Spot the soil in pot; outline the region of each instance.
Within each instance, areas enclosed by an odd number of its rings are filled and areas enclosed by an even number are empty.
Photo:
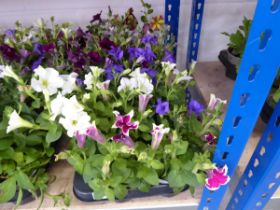
[[[220,51],[220,53],[218,57],[219,59],[223,64],[226,68],[226,70],[225,75],[229,78],[233,80],[236,80],[237,75],[237,71],[238,65],[239,65],[241,60],[240,57],[238,57],[232,54],[229,49],[225,50]]]
[[[76,172],[75,173],[74,177],[73,190],[74,194],[78,199],[82,201],[88,202],[99,201],[94,198],[94,193],[90,187],[85,183],[82,176]],[[160,195],[168,197],[175,195],[173,191],[166,182],[165,184],[160,184],[157,186],[152,187],[149,192],[142,192],[136,189],[137,190],[129,190],[127,195],[125,199],[126,200],[134,198],[146,197],[156,195]],[[105,198],[101,200],[107,200],[107,198],[103,197]],[[187,187],[186,189],[183,190],[187,190]]]

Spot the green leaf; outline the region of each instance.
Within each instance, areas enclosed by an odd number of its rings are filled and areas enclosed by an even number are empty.
[[[34,185],[32,183],[29,178],[24,172],[20,171],[18,171],[15,176],[18,184],[21,188],[28,190],[34,191],[35,189]]]
[[[123,185],[118,185],[118,186],[114,188],[114,193],[117,199],[122,200],[125,198],[128,192],[127,188]]]
[[[182,173],[179,172],[181,171],[175,170],[171,170],[168,175],[167,179],[170,187],[173,188],[180,188],[185,186],[186,182],[186,180]]]
[[[141,182],[138,187],[139,190],[143,192],[149,192],[151,188],[151,184],[150,186],[149,184],[145,182]]]
[[[15,177],[11,177],[0,183],[0,203],[4,203],[7,202],[12,199],[16,192],[16,181]]]
[[[108,187],[105,189],[105,194],[109,201],[114,201],[115,199],[115,195],[113,190]]]
[[[152,168],[157,169],[163,169],[164,168],[164,164],[163,164],[158,160],[152,160],[150,164],[151,164]]]
[[[12,145],[13,141],[12,139],[1,139],[0,142],[0,150],[4,150],[8,148]]]
[[[143,178],[146,182],[152,185],[157,185],[159,184],[159,180],[157,172],[154,169],[143,166],[144,167],[139,167],[137,175],[139,178]]]
[[[52,124],[51,123],[50,128],[46,136],[46,140],[48,144],[49,142],[49,144],[57,140],[61,137],[62,133],[62,129],[60,125],[59,127],[57,124]]]
[[[139,130],[143,132],[149,132],[151,129],[148,125],[142,124],[139,126]]]

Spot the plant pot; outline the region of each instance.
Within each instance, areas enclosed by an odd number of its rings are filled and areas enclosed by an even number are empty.
[[[26,190],[23,190],[23,195],[22,199],[21,204],[24,204],[29,202],[33,200],[34,200],[34,198],[30,192]],[[15,196],[8,202],[11,202],[16,203],[18,195],[18,191],[17,189]]]
[[[226,70],[225,75],[229,78],[233,80],[236,80],[237,75],[237,71],[235,70],[238,68],[238,64],[239,66],[241,60],[240,57],[235,56],[231,53],[229,49],[225,50],[222,50],[219,55],[218,57],[219,59],[223,64],[226,68]]]
[[[75,173],[74,177],[73,190],[74,194],[79,200],[87,202],[99,201],[94,198],[94,193],[90,187],[85,183],[82,176],[76,172]],[[134,198],[146,197],[150,196],[159,195],[169,197],[175,194],[174,193],[172,189],[171,189],[166,181],[163,181],[162,183],[157,186],[152,187],[149,192],[142,192],[136,189],[137,190],[129,190],[127,195],[125,199],[126,200]],[[105,196],[102,200],[108,200]],[[187,188],[183,189],[186,190]]]
[[[267,124],[268,123],[270,118],[272,115],[274,109],[273,108],[268,102],[268,100],[266,100],[264,105],[261,111],[260,116],[263,121],[263,122]]]

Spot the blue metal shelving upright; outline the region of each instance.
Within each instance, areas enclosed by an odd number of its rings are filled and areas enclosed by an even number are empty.
[[[237,166],[242,153],[258,118],[259,114],[268,95],[272,84],[280,66],[280,56],[279,52],[280,46],[280,30],[279,26],[280,18],[280,14],[279,9],[280,5],[279,0],[259,0],[257,5],[253,22],[237,78],[228,108],[223,126],[213,160],[219,166],[228,165],[228,174],[232,177]],[[247,208],[251,210],[263,208],[264,201],[261,206],[259,202],[261,193],[265,193],[264,189],[266,182],[275,182],[275,178],[279,178],[279,173],[275,176],[275,169],[277,172],[277,165],[271,163],[271,165],[266,167],[262,167],[263,170],[259,170],[253,175],[257,179],[246,179],[248,186],[257,186],[252,195],[249,200],[243,199],[240,202],[240,206],[250,206],[254,205],[254,208]],[[228,186],[222,186],[219,190],[212,192],[205,188],[202,197],[198,210],[214,210],[218,209]],[[278,115],[278,109],[266,130],[272,130],[277,133],[274,122],[276,115]],[[279,156],[279,142],[278,147],[270,151],[275,161]],[[267,200],[271,197],[271,192],[264,195]],[[250,174],[244,174],[244,176],[253,176]],[[233,200],[239,202],[238,198]],[[240,210],[244,208],[233,208]]]

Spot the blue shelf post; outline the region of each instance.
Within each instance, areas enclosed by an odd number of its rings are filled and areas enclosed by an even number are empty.
[[[278,187],[280,183],[280,138],[280,101],[276,107],[272,116],[262,136],[258,145],[247,166],[243,175],[240,180],[227,207],[227,210],[256,210],[263,209],[271,197]]]
[[[255,15],[250,32],[236,82],[233,91],[217,146],[214,156],[213,162],[218,166],[228,165],[228,173],[231,178],[237,166],[242,153],[258,118],[259,114],[268,95],[273,82],[277,74],[280,63],[280,55],[279,51],[280,47],[280,26],[279,28],[280,17],[279,6],[280,8],[279,0],[259,0],[256,8]],[[199,206],[199,210],[216,210],[218,209],[228,187],[228,184],[217,190],[212,192],[205,188]]]
[[[165,0],[165,24],[167,24],[169,28],[169,33],[170,35],[167,40],[168,41],[170,40],[171,36],[174,36],[175,38],[176,43],[178,39],[179,17],[180,17],[180,0]]]
[[[192,61],[196,61],[197,60],[199,47],[200,37],[202,25],[203,16],[204,6],[204,0],[193,0],[192,3],[192,11],[190,23],[189,36],[188,46],[187,57],[187,65],[189,65]]]

